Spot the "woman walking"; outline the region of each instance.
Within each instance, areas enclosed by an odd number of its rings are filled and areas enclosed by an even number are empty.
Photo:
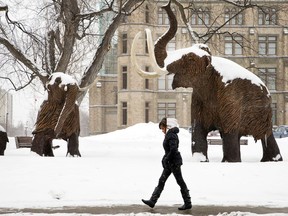
[[[146,200],[142,199],[143,203],[147,205],[152,208],[154,207],[164,188],[166,181],[172,172],[178,184],[180,187],[182,196],[185,204],[177,209],[181,210],[192,209],[191,198],[187,187],[182,176],[181,170],[182,160],[181,154],[178,150],[179,141],[178,136],[179,130],[177,120],[174,118],[163,118],[159,124],[159,130],[160,128],[165,135],[163,143],[163,147],[165,151],[165,155],[163,157],[162,161],[163,171],[159,179],[158,185],[154,190],[150,199]]]

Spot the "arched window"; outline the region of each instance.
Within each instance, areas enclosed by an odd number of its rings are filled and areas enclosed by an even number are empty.
[[[191,9],[190,12],[190,21],[191,25],[209,25],[210,23],[210,12],[208,8],[199,8],[197,9]]]
[[[169,25],[169,19],[167,14],[165,10],[160,7],[158,9],[158,24],[161,25]],[[172,8],[173,13],[175,14],[176,12],[175,8]]]
[[[258,24],[261,25],[276,25],[277,23],[277,13],[275,8],[268,8],[266,9],[259,9],[258,12]]]
[[[239,10],[235,8],[226,8],[225,11],[224,20],[225,18],[225,23],[227,23],[229,25],[242,25],[243,23],[243,15],[242,13],[238,14],[239,12]]]

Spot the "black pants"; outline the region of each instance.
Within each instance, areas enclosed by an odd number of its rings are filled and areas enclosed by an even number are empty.
[[[159,179],[158,186],[157,186],[160,191],[162,191],[164,188],[166,182],[169,176],[170,176],[172,172],[176,180],[178,185],[180,186],[181,190],[187,190],[187,186],[183,179],[181,170],[181,166],[171,166],[167,165],[169,166],[165,167]]]

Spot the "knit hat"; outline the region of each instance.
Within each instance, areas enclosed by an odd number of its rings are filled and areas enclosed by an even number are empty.
[[[168,118],[164,117],[159,123],[159,129],[161,129],[161,126],[167,127],[167,129],[170,129],[174,127],[179,127],[179,125],[177,119],[173,118]]]
[[[179,126],[178,122],[176,118],[167,118],[167,129],[170,129],[175,127],[179,127]]]

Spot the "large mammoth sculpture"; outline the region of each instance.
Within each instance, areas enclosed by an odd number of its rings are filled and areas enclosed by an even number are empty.
[[[170,7],[170,1],[164,8],[168,15],[170,22],[170,28],[164,35],[159,38],[153,47],[151,31],[146,28],[147,41],[150,59],[154,72],[146,72],[140,69],[136,61],[136,49],[135,44],[141,35],[138,33],[133,40],[131,54],[132,62],[136,65],[137,71],[142,77],[149,78],[153,78],[158,77],[164,74],[174,74],[172,85],[173,89],[180,87],[193,87],[191,112],[192,122],[192,150],[193,156],[201,156],[201,161],[209,161],[207,153],[207,136],[208,132],[218,129],[220,131],[223,143],[223,162],[241,162],[240,147],[240,140],[241,136],[252,135],[255,140],[261,140],[263,149],[263,156],[261,161],[281,161],[283,160],[279,149],[272,132],[272,120],[271,97],[266,86],[256,75],[237,64],[227,59],[218,57],[211,56],[209,48],[204,44],[196,44],[189,48],[182,49],[166,53],[166,44],[174,37],[177,30],[177,21],[175,16]]]
[[[6,132],[4,128],[0,125],[0,156],[4,156],[4,153],[6,149],[7,143],[8,141],[9,143],[9,140]]]
[[[35,125],[35,128],[33,132],[34,137],[33,137],[31,150],[42,156],[54,156],[53,152],[52,139],[59,138],[66,140],[68,144],[67,155],[69,154],[73,156],[81,156],[79,149],[79,143],[78,139],[80,132],[79,108],[76,102],[78,92],[81,90],[74,79],[70,76],[61,72],[54,73],[48,78],[46,87],[48,94],[47,100],[44,100],[40,108]]]

